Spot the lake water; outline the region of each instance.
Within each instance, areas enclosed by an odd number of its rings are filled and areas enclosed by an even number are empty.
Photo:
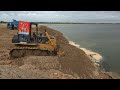
[[[120,53],[120,24],[47,24],[47,26],[48,26],[63,33],[63,34],[69,38],[69,40],[73,41],[80,45],[80,46],[90,50],[98,53],[102,55],[103,59],[110,67],[110,71],[119,72],[120,72],[120,57],[119,59]]]

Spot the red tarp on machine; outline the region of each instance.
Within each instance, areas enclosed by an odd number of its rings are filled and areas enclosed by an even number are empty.
[[[28,35],[30,31],[30,22],[19,21],[18,24],[18,33],[21,34],[27,34]]]

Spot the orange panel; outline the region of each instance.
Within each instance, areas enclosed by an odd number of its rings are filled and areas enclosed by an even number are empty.
[[[29,34],[30,30],[30,22],[19,21],[18,26],[18,33],[21,34]]]

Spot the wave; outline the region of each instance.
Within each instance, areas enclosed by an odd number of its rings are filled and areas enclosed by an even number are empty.
[[[75,43],[76,42],[70,41],[69,40],[69,44],[70,44],[80,49],[80,45]]]
[[[84,51],[89,58],[94,62],[96,63],[100,62],[103,58],[100,54],[92,51],[85,48],[80,47],[80,45],[72,41],[69,41],[69,44],[74,46]]]

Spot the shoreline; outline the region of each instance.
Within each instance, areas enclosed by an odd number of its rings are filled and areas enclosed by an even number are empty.
[[[71,40],[64,34],[63,35],[68,41],[70,45],[72,45],[81,50],[84,52],[85,52],[86,56],[97,66],[99,67],[103,65],[100,63],[103,59],[103,58],[100,54],[90,50],[83,47],[79,47],[81,46],[75,42]],[[101,69],[106,70],[104,68]]]
[[[80,45],[75,43],[75,42],[69,40],[67,36],[67,38],[68,40],[70,45],[72,45],[81,50],[84,51],[87,56],[88,58],[89,56],[89,58],[94,64],[96,66],[100,67],[101,69],[104,73],[105,74],[109,76],[110,77],[112,78],[110,79],[119,79],[120,77],[120,75],[118,73],[109,71],[106,71],[106,69],[101,67],[103,65],[100,63],[103,59],[103,57],[98,53],[92,51],[88,49],[81,47],[80,46]],[[94,56],[94,54],[95,54],[95,55]]]
[[[103,60],[103,58],[100,54],[87,49],[82,47],[80,47],[80,45],[75,43],[75,42],[69,40],[69,44],[74,46],[78,48],[79,49],[80,49],[85,52],[86,56],[87,54],[87,57],[89,57],[91,61],[95,63],[96,65],[100,66],[98,63]]]

